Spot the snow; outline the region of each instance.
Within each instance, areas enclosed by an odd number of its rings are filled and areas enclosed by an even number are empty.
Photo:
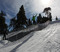
[[[23,38],[15,42],[12,42],[6,41],[5,45],[1,44],[1,40],[0,43],[0,52],[60,52],[60,21],[59,23],[57,22],[53,22],[51,23],[44,29],[40,31],[36,31],[32,32]],[[3,42],[4,42],[4,41],[3,40]],[[7,43],[8,43],[8,44],[7,45]],[[1,47],[2,47],[2,48],[1,49]]]
[[[8,42],[8,40],[3,40],[2,42],[3,44],[7,44]]]
[[[47,22],[42,24],[34,25],[31,26],[26,29],[13,32],[8,34],[7,37],[8,38],[9,38],[18,34],[22,32],[28,32],[39,28],[39,26],[41,30],[42,28],[40,27],[44,27],[43,28],[47,26],[50,22],[51,21],[47,21]]]
[[[27,28],[26,25],[23,25],[24,28]]]
[[[8,42],[8,40],[0,40],[0,48],[7,44]]]

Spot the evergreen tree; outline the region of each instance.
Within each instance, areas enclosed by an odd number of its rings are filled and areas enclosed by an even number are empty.
[[[1,34],[5,35],[3,37],[3,39],[6,39],[7,28],[7,24],[5,22],[5,17],[3,16],[7,15],[2,12],[4,11],[1,11],[0,16],[0,34]]]
[[[50,19],[48,17],[44,17],[43,15],[42,22],[43,23],[44,23]]]
[[[16,21],[17,21],[15,18],[15,17],[11,19],[10,20],[10,26],[9,24],[10,28],[13,27],[13,30],[16,29],[16,23],[17,25]]]
[[[49,7],[45,8],[44,7],[43,14],[44,12],[47,16],[47,18],[50,10],[51,12],[51,8]]]
[[[19,27],[24,24],[27,24],[26,19],[27,21],[27,19],[25,15],[25,13],[24,6],[22,5],[17,15],[17,19],[18,27]]]
[[[47,14],[47,18],[50,18],[48,20],[52,21],[52,17],[51,12],[48,11],[51,11],[51,8],[49,7],[46,8],[44,8],[43,13],[45,13],[46,16]]]
[[[42,17],[40,13],[39,16],[37,18],[37,23],[42,23]]]

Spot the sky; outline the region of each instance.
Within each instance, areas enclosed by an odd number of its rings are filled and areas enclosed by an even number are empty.
[[[24,7],[27,18],[32,18],[33,15],[37,14],[42,13],[44,8],[49,7],[51,7],[52,10],[51,10],[53,21],[56,17],[56,15],[59,19],[60,15],[60,0],[0,0],[0,12],[1,10],[4,11],[6,14],[6,18],[5,16],[6,20],[6,23],[9,24],[9,20],[14,17],[15,17],[18,12],[20,7],[22,6],[20,5],[24,5]]]

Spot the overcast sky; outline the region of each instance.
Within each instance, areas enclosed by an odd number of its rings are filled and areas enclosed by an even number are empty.
[[[45,7],[51,7],[52,11],[51,11],[53,18],[53,20],[56,16],[59,17],[60,17],[60,0],[48,0],[50,1],[46,0],[0,0],[0,12],[2,10],[7,14],[6,21],[7,19],[6,23],[8,24],[9,23],[9,19],[10,19],[15,16],[16,16],[17,12],[18,14],[19,8],[22,6],[20,5],[24,5],[24,7],[26,14],[27,18],[30,18],[35,14],[43,13],[42,12]],[[48,2],[47,3],[47,1],[48,1]]]

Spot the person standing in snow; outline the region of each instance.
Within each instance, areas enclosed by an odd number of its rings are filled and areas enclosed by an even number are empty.
[[[33,24],[37,23],[35,21],[35,17],[38,15],[36,15],[32,17]]]
[[[7,32],[4,28],[3,36],[3,40],[6,40],[6,36]]]

